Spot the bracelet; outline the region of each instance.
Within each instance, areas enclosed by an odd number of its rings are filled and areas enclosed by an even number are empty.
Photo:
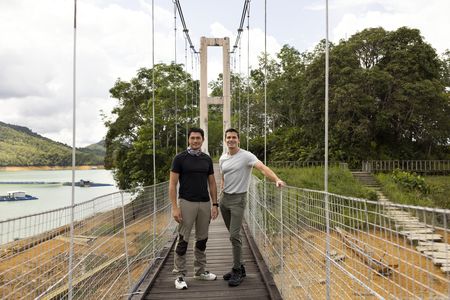
[[[211,205],[218,207],[219,207],[219,204],[218,203],[214,203]]]

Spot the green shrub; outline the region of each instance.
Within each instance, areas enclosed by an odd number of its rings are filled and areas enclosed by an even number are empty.
[[[377,191],[375,191],[371,189],[369,189],[367,199],[370,200],[374,201],[378,201],[378,196],[376,192]]]
[[[411,189],[394,180],[393,174],[380,173],[376,175],[378,181],[381,183],[383,192],[392,202],[403,204],[414,205],[429,207],[436,207],[450,209],[450,202],[447,197],[450,193],[450,176],[428,176],[424,177],[427,188],[425,193],[418,189]]]
[[[412,174],[407,172],[398,170],[394,170],[392,177],[395,182],[405,188],[411,191],[415,190],[420,192],[424,194],[429,194],[430,190],[430,188],[426,183],[424,178],[419,175],[412,173]]]

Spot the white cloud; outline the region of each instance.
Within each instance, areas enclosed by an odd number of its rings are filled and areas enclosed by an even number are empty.
[[[0,121],[26,126],[43,135],[65,143],[71,144],[72,112],[73,4],[73,0],[11,0],[0,2]],[[152,67],[152,37],[151,2],[147,0],[130,1],[122,0],[78,0],[77,59],[77,145],[81,146],[99,141],[107,133],[101,121],[100,111],[109,112],[116,102],[109,97],[109,91],[118,77],[128,81],[140,67]],[[365,28],[381,26],[391,31],[401,26],[418,28],[427,41],[440,52],[450,47],[449,36],[446,30],[450,27],[449,19],[450,1],[428,0],[425,5],[421,0],[402,1],[380,0],[330,0],[330,27],[332,40],[337,41]],[[273,56],[287,40],[314,47],[323,36],[323,21],[318,19],[323,6],[323,1],[300,0],[294,3],[286,1],[269,11],[269,33],[267,37],[267,52]],[[186,22],[190,31],[191,38],[198,51],[200,36],[217,37],[229,36],[233,47],[242,5],[241,1],[221,3],[220,13],[215,17],[210,16],[220,4],[205,1],[204,5],[184,3]],[[169,63],[174,60],[174,33],[173,2],[167,1],[155,4],[155,63]],[[262,3],[255,2],[252,6],[252,15],[250,31],[250,66],[257,67],[257,58],[264,50],[264,39]],[[247,75],[247,31],[243,30],[241,37],[241,62],[235,56],[235,70]],[[209,80],[214,80],[222,70],[221,51],[212,50],[209,62]],[[181,24],[178,18],[177,45],[177,63],[184,63],[184,40]],[[193,68],[189,52],[188,59],[188,71],[193,71],[195,79],[199,77],[199,68],[196,62]],[[297,14],[306,10],[310,10],[299,20]],[[297,44],[293,44],[299,51],[305,51]],[[208,11],[198,11],[209,5]]]
[[[450,1],[432,0],[427,1],[425,5],[423,1],[399,1],[377,0],[368,0],[355,2],[350,0],[339,0],[334,2],[330,18],[333,18],[333,14],[339,16],[335,25],[331,28],[332,36],[332,40],[336,42],[342,38],[348,38],[353,34],[366,28],[380,26],[387,30],[395,30],[403,26],[419,29],[426,42],[430,43],[440,54],[446,49],[450,48],[449,40],[450,36],[445,28],[450,28],[450,20],[447,15],[450,10]]]
[[[2,1],[0,5],[0,35],[1,39],[0,54],[0,93],[1,121],[26,126],[43,135],[71,145],[72,111],[73,18],[73,1],[45,0],[36,1],[24,0]],[[103,1],[77,1],[77,145],[84,145],[96,142],[103,138],[106,132],[100,117],[100,109],[109,113],[115,102],[109,98],[109,91],[118,77],[128,80],[135,74],[137,69],[144,66],[151,67],[151,6],[141,0],[135,9],[128,8]],[[155,55],[159,61],[170,61],[171,48],[173,44],[172,27],[168,23],[172,20],[170,12],[156,6],[155,11],[155,26],[159,26],[155,38]]]
[[[265,37],[264,31],[259,28],[251,28],[249,33],[246,29],[241,34],[241,70],[243,75],[247,75],[248,53],[250,53],[250,68],[258,68],[258,57],[264,53],[265,47],[264,43]],[[232,51],[237,35],[232,33],[231,31],[221,24],[216,22],[211,25],[211,36],[220,37],[230,37],[230,51]],[[276,53],[281,49],[280,43],[272,35],[267,35],[267,53],[273,57],[275,57]],[[212,74],[219,74],[222,70],[222,62],[217,60],[222,58],[217,56],[214,65],[214,72],[208,73],[208,78],[215,79],[218,75],[212,76]],[[236,62],[235,71],[239,73],[239,49],[236,49]],[[250,48],[248,51],[248,45],[249,35],[250,34]],[[230,61],[232,71],[233,69],[233,61]],[[233,55],[230,60],[234,59]]]

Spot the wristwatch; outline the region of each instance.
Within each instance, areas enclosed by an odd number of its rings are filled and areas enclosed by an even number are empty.
[[[219,204],[218,203],[214,203],[211,205],[218,207],[219,207]]]

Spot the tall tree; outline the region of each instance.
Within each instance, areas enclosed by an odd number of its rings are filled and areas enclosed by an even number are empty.
[[[446,144],[450,131],[448,119],[449,106],[441,78],[441,64],[434,49],[428,44],[424,42],[418,30],[403,27],[389,33],[381,28],[366,29],[331,49],[330,54],[330,153],[336,159],[343,159],[349,161],[357,161],[361,159],[421,159],[438,157],[442,146]],[[323,122],[324,58],[320,55],[307,68],[306,77],[309,83],[305,93],[306,102],[303,108],[305,134],[313,140],[316,135],[315,143],[322,150],[322,130]]]
[[[441,62],[442,60],[441,75],[441,76],[443,83],[446,87],[448,92],[450,92],[450,51],[448,48],[442,55]]]
[[[153,70],[145,68],[138,70],[137,75],[128,82],[119,79],[110,90],[111,97],[118,100],[118,104],[112,111],[113,118],[104,122],[108,129],[105,142],[107,151],[105,161],[106,167],[112,169],[116,180],[120,188],[124,189],[153,184],[153,168],[156,167],[158,181],[162,181],[167,179],[171,161],[176,152],[175,145],[175,122],[178,122],[178,131],[179,147],[184,147],[186,139],[184,132],[186,122],[190,126],[194,120],[190,117],[186,118],[184,110],[192,108],[185,106],[185,97],[179,96],[188,94],[190,100],[193,92],[199,93],[192,90],[193,85],[191,77],[183,71],[183,66],[174,64],[168,65],[158,63],[155,67],[155,132],[156,166],[153,166],[152,117],[152,82]],[[179,97],[175,96],[175,88]],[[175,106],[175,98],[179,102]],[[177,114],[174,107],[178,107]]]

